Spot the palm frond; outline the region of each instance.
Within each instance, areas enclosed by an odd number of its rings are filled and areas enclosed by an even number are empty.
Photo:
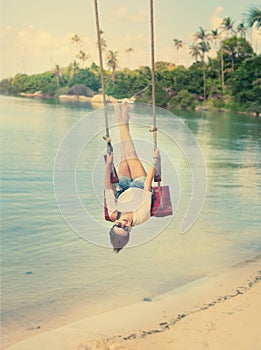
[[[255,25],[257,30],[258,29],[261,27],[261,8],[257,7],[258,6],[254,6],[252,7],[251,7],[245,12],[244,17],[249,27],[251,28]]]

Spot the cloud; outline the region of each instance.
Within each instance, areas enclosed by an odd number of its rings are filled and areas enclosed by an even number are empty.
[[[219,27],[223,19],[220,15],[223,11],[224,10],[222,6],[218,6],[215,11],[214,15],[210,18],[210,24],[212,29],[215,29]]]
[[[123,7],[118,7],[114,12],[114,17],[120,17],[120,18],[128,15],[129,10],[127,6],[121,6]]]
[[[128,30],[121,39],[118,44],[117,49],[119,53],[119,64],[121,68],[126,67],[132,68],[136,68],[141,65],[150,65],[150,55],[148,43],[147,38],[143,35],[145,34],[140,32],[134,33]],[[129,48],[133,48],[133,52],[129,52],[125,51]]]
[[[249,40],[250,40],[251,43],[254,51],[258,54],[260,54],[261,52],[261,36],[260,31],[255,28],[252,28]]]
[[[146,20],[147,16],[147,15],[146,11],[141,10],[134,14],[135,15],[130,14],[129,8],[126,6],[121,6],[123,7],[118,7],[117,9],[113,11],[112,17],[115,18],[125,21],[131,22],[134,23],[142,23]]]
[[[2,28],[1,35],[1,67],[0,78],[4,78],[12,76],[18,73],[34,74],[50,70],[57,64],[61,66],[68,66],[75,58],[76,53],[81,49],[82,49],[92,55],[96,49],[96,45],[89,37],[82,37],[82,48],[76,48],[73,44],[71,39],[74,33],[66,33],[60,37],[52,35],[51,33],[45,30],[38,29],[31,25],[21,27],[7,26]]]
[[[98,63],[98,55],[96,39],[79,35],[82,42],[78,46],[74,44],[71,39],[75,33],[66,33],[60,36],[53,35],[48,31],[39,29],[31,25],[25,26],[7,26],[3,27],[0,35],[1,45],[1,60],[0,79],[12,77],[19,73],[30,75],[52,70],[57,63],[61,67],[67,67],[75,58],[80,49],[89,54],[90,58],[87,65],[93,62]],[[117,48],[119,52],[119,62],[121,67],[127,66],[134,68],[144,64],[150,64],[149,48],[147,39],[143,32],[139,31],[135,33],[127,31],[118,43]],[[134,52],[129,54],[125,51],[130,47],[134,49]],[[119,12],[124,13],[123,9]]]

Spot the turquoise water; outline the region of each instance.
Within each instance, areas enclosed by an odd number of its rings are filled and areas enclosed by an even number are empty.
[[[139,229],[133,237],[129,247],[116,256],[108,247],[107,227],[102,214],[103,169],[102,156],[104,150],[102,113],[93,111],[89,104],[53,103],[46,101],[1,97],[1,163],[2,197],[1,201],[2,293],[2,321],[4,346],[40,332],[85,317],[161,294],[202,276],[220,267],[229,266],[259,254],[261,249],[260,226],[261,164],[261,118],[227,113],[201,113],[181,112],[176,119],[163,111],[158,124],[165,133],[159,133],[159,145],[162,149],[164,181],[170,186],[175,214],[174,218],[155,219],[143,229]],[[93,135],[86,147],[81,150],[77,164],[76,178],[79,197],[91,218],[85,230],[86,234],[83,238],[71,229],[57,206],[53,184],[53,171],[57,152],[64,137],[80,119],[86,122],[86,130],[81,130],[70,140],[68,153],[77,148],[84,137]],[[177,134],[188,146],[187,152],[193,154],[195,146],[191,142],[190,129],[203,150],[206,163],[207,175],[207,193],[203,209],[191,229],[181,235],[180,228],[191,196],[192,182],[187,156],[171,139]],[[134,110],[133,127],[139,153],[143,151],[144,142],[149,142],[151,135],[147,130],[152,120],[143,112]],[[117,139],[117,131],[112,128],[113,141]],[[188,131],[179,125],[182,120]]]

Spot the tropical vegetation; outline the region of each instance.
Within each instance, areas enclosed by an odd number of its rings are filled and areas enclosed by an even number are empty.
[[[261,113],[261,55],[256,54],[251,44],[246,40],[246,29],[254,26],[259,30],[261,25],[261,18],[260,9],[253,7],[246,11],[244,21],[236,26],[231,17],[224,18],[219,28],[208,31],[201,27],[194,35],[194,41],[189,46],[189,53],[195,60],[188,68],[178,64],[179,58],[179,51],[183,49],[185,43],[180,39],[174,38],[172,44],[177,52],[177,64],[166,62],[156,62],[155,67],[156,95],[156,104],[160,106],[174,110],[178,108],[184,108],[193,109],[198,106],[206,108],[229,109],[253,112],[257,114]],[[94,62],[87,66],[89,55],[80,48],[81,38],[76,34],[71,38],[75,49],[75,60],[66,67],[60,67],[57,63],[53,70],[39,74],[30,75],[20,74],[8,79],[3,79],[0,83],[0,93],[13,95],[30,94],[41,92],[41,96],[54,97],[74,91],[71,87],[83,85],[95,93],[101,93],[101,84],[100,69]],[[106,95],[119,99],[134,97],[136,101],[147,103],[151,102],[152,89],[151,84],[151,70],[149,66],[142,66],[137,69],[119,68],[120,56],[119,52],[107,49],[107,44],[102,31],[101,42],[106,65],[104,70]],[[128,48],[125,53],[135,55],[135,49]],[[214,57],[208,56],[211,49],[216,51]]]

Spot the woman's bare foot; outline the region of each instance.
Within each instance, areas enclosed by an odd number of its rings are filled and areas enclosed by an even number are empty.
[[[130,116],[129,111],[129,107],[127,102],[123,102],[122,105],[122,116],[124,123],[128,125],[129,124]]]
[[[119,124],[123,124],[124,122],[123,118],[122,117],[122,112],[120,108],[118,103],[116,101],[114,104],[114,108],[117,119]]]

